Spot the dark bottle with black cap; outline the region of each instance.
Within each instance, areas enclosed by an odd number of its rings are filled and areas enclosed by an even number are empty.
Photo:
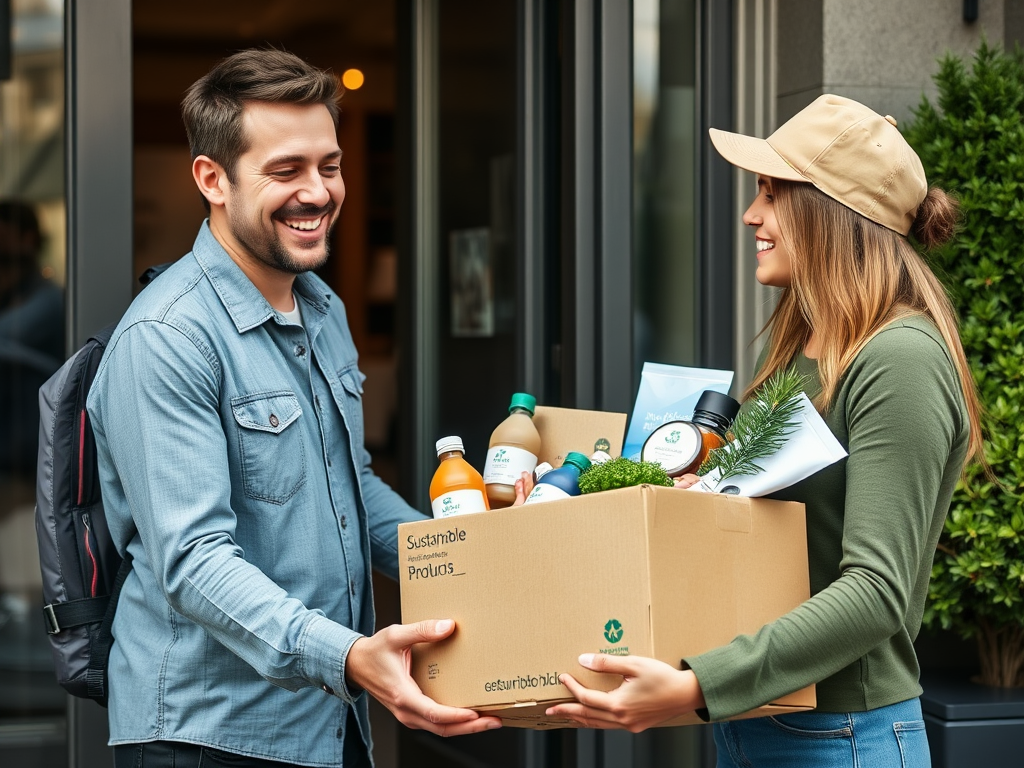
[[[727,433],[741,405],[733,398],[712,390],[705,390],[697,401],[691,420],[667,422],[654,431],[645,442],[641,452],[641,460],[658,462],[671,478],[696,472],[712,450],[724,446],[728,440]]]

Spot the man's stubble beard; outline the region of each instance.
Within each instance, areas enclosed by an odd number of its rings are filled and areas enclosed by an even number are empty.
[[[258,220],[254,226],[251,219],[245,218],[238,220],[231,218],[230,224],[233,237],[255,258],[262,263],[275,269],[296,275],[320,269],[326,264],[330,254],[330,242],[337,219],[330,223],[324,234],[322,255],[314,261],[297,261],[285,248],[276,230],[272,228],[269,233],[262,228]],[[322,215],[326,217],[333,216],[335,207],[332,203]]]

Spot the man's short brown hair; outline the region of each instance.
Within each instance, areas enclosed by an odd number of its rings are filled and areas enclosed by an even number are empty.
[[[182,114],[193,160],[203,154],[222,166],[231,182],[235,182],[235,163],[250,146],[242,126],[242,114],[246,102],[263,102],[305,105],[322,104],[328,108],[336,127],[338,120],[339,83],[331,72],[315,68],[294,54],[273,48],[243,50],[223,60],[188,89],[182,103]]]

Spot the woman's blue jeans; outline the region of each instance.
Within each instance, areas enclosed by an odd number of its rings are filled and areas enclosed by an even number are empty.
[[[717,768],[797,768],[801,766],[820,768],[931,768],[930,754],[919,699],[914,699],[865,712],[835,713],[804,712],[720,723],[713,725],[718,757]]]

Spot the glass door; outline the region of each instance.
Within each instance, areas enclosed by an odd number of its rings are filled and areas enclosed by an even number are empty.
[[[467,460],[481,471],[491,430],[506,416],[510,397],[524,385],[517,359],[521,337],[518,302],[517,183],[517,1],[505,0],[483,3],[473,0],[416,0],[404,5],[400,26],[404,31],[404,102],[409,106],[400,130],[409,174],[402,210],[405,237],[398,250],[403,278],[400,327],[405,334],[399,440],[405,452],[405,496],[415,506],[429,512],[428,483],[436,465],[434,441],[446,435],[459,435],[465,443]],[[426,732],[403,729],[398,733],[401,766],[518,766],[524,764],[522,733],[512,728],[458,739],[441,739]]]
[[[64,764],[66,751],[66,696],[56,683],[49,647],[38,608],[42,605],[41,580],[33,519],[38,425],[37,389],[62,363],[65,356],[64,288],[66,276],[64,158],[64,8],[62,0],[15,0],[0,4],[0,425],[0,581],[0,764],[30,768]]]

